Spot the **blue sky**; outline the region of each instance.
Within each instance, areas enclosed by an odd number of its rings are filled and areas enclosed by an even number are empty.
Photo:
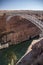
[[[0,10],[43,10],[43,0],[0,0]]]

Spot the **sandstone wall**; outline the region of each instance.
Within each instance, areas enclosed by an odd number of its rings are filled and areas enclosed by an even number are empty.
[[[4,33],[5,31],[8,32],[14,31],[14,33],[10,33],[8,34],[7,32],[7,40],[11,40],[12,43],[10,44],[15,44],[19,42],[21,42],[28,39],[33,36],[33,37],[40,34],[40,31],[34,24],[27,20],[19,16],[13,16],[10,18],[11,17],[9,16],[8,16],[4,14],[4,15],[0,17],[0,28]],[[8,20],[7,20],[9,18],[11,19]],[[5,36],[6,36],[6,35],[5,34]],[[3,36],[3,38],[4,38],[4,37]]]

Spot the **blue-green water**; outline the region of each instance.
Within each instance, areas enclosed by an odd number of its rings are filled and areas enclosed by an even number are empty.
[[[24,56],[24,54],[29,46],[33,40],[33,39],[38,39],[36,38],[34,38],[29,40],[27,40],[16,45],[11,46],[8,48],[1,50],[0,51],[0,65],[8,65],[8,61],[9,63],[8,59],[11,53],[13,52],[13,54],[15,54],[17,58],[18,61],[20,59],[23,54]]]

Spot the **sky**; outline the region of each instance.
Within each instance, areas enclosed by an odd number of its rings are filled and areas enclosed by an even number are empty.
[[[43,0],[0,0],[0,10],[43,10]]]

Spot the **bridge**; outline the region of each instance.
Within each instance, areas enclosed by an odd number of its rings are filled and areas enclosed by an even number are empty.
[[[11,14],[7,19],[7,22],[11,17],[16,16],[21,16],[21,17],[26,19],[30,21],[38,27],[41,31],[40,37],[43,37],[43,22],[39,20],[35,17],[30,15],[24,14],[16,14],[12,16]]]

